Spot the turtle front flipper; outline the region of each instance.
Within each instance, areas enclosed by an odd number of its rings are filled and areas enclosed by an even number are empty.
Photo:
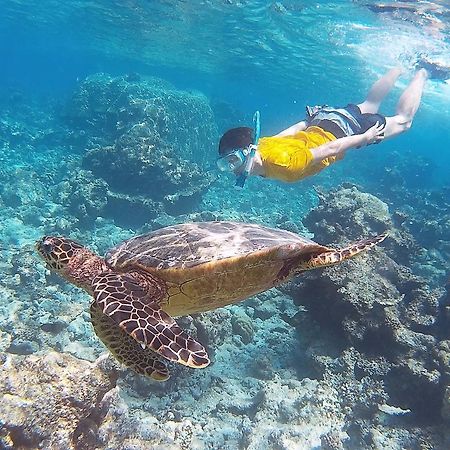
[[[90,308],[91,318],[95,333],[118,361],[138,373],[149,377],[158,381],[166,381],[170,376],[165,364],[161,361],[161,357],[148,348],[144,348],[116,324],[113,319],[103,313],[101,307],[94,301]]]
[[[202,368],[208,366],[210,361],[204,347],[192,338],[178,326],[174,319],[162,310],[159,304],[163,292],[158,285],[153,289],[141,285],[129,275],[111,272],[102,274],[94,278],[92,284],[94,298],[104,313],[108,316],[128,334],[144,347],[147,347],[172,361],[194,368]],[[152,291],[153,297],[148,293]]]
[[[349,246],[341,249],[326,251],[312,256],[300,264],[297,271],[300,272],[307,270],[334,265],[351,258],[366,250],[367,250],[383,241],[387,236],[387,232],[380,235],[355,242]]]

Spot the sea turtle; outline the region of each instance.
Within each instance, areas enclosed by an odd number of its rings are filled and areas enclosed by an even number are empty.
[[[235,303],[271,288],[306,270],[333,265],[354,256],[382,241],[386,234],[363,240],[339,250],[324,246],[289,231],[270,228],[255,224],[222,221],[181,224],[167,227],[126,240],[109,250],[103,259],[75,241],[62,237],[45,236],[36,243],[37,250],[49,267],[77,286],[82,288],[95,297],[90,309],[93,326],[97,335],[119,361],[137,372],[159,380],[167,379],[169,374],[161,356],[169,360],[194,368],[205,368],[210,362],[205,348],[180,328],[172,317],[207,311]]]

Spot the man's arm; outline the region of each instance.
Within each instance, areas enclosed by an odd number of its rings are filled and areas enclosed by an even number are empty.
[[[377,123],[374,126],[368,129],[365,133],[356,135],[349,136],[337,139],[310,150],[313,156],[313,163],[319,162],[328,157],[341,155],[350,149],[365,146],[374,143],[380,142],[384,137],[383,131],[386,125]]]
[[[297,133],[301,131],[304,131],[307,127],[307,122],[305,121],[301,121],[282,131],[276,135],[274,136],[277,137],[282,137],[295,135]]]

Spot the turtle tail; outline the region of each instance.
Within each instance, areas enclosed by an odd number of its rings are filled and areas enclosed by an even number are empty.
[[[323,252],[317,255],[312,256],[309,260],[305,261],[305,266],[300,269],[303,270],[308,270],[323,267],[331,266],[353,257],[364,251],[365,251],[380,243],[387,237],[388,233],[386,232],[374,237],[361,240],[351,244],[351,245],[342,249],[332,250]]]

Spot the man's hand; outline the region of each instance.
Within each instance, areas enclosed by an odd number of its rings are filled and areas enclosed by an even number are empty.
[[[333,156],[340,157],[348,150],[352,148],[360,148],[369,144],[381,142],[384,138],[384,133],[385,125],[378,122],[362,134],[357,134],[336,139],[336,140],[328,142],[310,150],[313,157],[313,163],[317,163],[326,158]]]
[[[373,126],[366,131],[363,135],[365,141],[365,145],[374,144],[376,144],[380,142],[384,139],[384,134],[385,124],[381,124],[377,121],[374,126]]]

